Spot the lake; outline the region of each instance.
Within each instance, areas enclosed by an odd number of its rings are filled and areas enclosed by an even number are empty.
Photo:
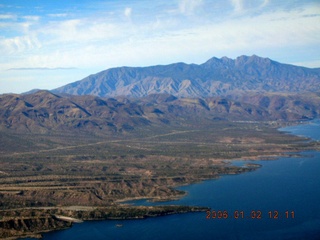
[[[320,152],[311,151],[301,153],[300,157],[288,157],[270,161],[243,161],[247,163],[257,163],[263,166],[255,171],[238,175],[222,176],[218,179],[205,181],[200,183],[181,187],[179,189],[187,191],[188,195],[180,200],[158,204],[169,204],[207,206],[211,208],[211,213],[191,213],[138,220],[120,220],[90,221],[80,224],[75,224],[71,229],[43,234],[45,240],[66,239],[70,240],[75,239],[79,240],[90,239],[201,239],[314,239],[320,239]],[[320,121],[318,120],[302,125],[280,129],[298,135],[311,137],[320,141]],[[155,205],[142,200],[133,202],[137,205]],[[122,224],[122,227],[117,227],[116,224]]]

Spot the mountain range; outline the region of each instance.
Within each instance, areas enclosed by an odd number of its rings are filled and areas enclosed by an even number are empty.
[[[124,67],[109,69],[90,76],[84,79],[50,91],[31,91],[25,94],[6,94],[0,95],[0,130],[4,131],[11,130],[19,132],[41,133],[54,132],[84,132],[96,134],[125,133],[140,128],[153,130],[158,127],[189,127],[210,124],[214,121],[290,121],[314,119],[320,116],[320,68],[312,69],[280,63],[253,55],[252,57],[240,56],[234,60],[224,57],[220,59],[212,58],[201,65],[180,63],[162,66],[140,67]]]
[[[320,68],[313,69],[280,63],[267,58],[262,58],[254,55],[252,56],[240,56],[234,60],[226,57],[220,59],[213,57],[201,65],[193,64],[178,63],[167,65],[162,65],[146,67],[122,67],[109,69],[89,76],[79,81],[51,90],[55,93],[65,93],[75,95],[93,95],[101,97],[113,97],[117,96],[136,97],[143,97],[152,94],[164,93],[173,95],[177,97],[208,97],[226,95],[232,95],[251,91],[258,92],[289,92],[294,93],[312,91],[310,92],[320,91]]]

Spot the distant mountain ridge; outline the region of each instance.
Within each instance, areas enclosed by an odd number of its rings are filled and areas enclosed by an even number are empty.
[[[254,55],[252,56],[240,56],[234,60],[226,57],[220,59],[213,57],[201,65],[194,64],[176,63],[168,65],[162,65],[146,67],[126,67],[112,68],[89,76],[79,81],[51,90],[55,93],[65,93],[75,95],[93,95],[101,97],[114,97],[118,96],[135,97],[143,97],[152,94],[164,93],[173,95],[177,97],[208,97],[224,95],[228,95],[241,92],[278,92],[295,93],[307,91],[315,92],[320,91],[320,68],[313,69],[286,64],[279,63],[268,58],[262,58]]]

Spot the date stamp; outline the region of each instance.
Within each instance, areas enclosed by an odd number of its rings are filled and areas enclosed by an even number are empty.
[[[295,211],[291,210],[281,211],[275,210],[271,210],[263,212],[264,211],[258,210],[245,211],[241,210],[230,211],[224,210],[209,210],[207,211],[206,212],[206,219],[258,219],[256,220],[263,219],[276,219],[274,220],[281,219],[294,219],[295,217]]]

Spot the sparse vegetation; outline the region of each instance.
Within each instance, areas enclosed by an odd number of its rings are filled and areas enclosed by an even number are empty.
[[[59,210],[76,205],[86,209],[79,218],[84,219],[103,219],[108,215],[96,214],[91,208],[111,207],[113,212],[110,216],[123,218],[143,215],[137,207],[123,209],[118,200],[147,198],[159,201],[179,198],[186,193],[175,189],[176,186],[192,183],[208,179],[218,178],[221,174],[239,174],[257,169],[257,165],[251,164],[244,167],[233,166],[225,160],[240,159],[272,159],[290,153],[311,149],[320,149],[318,142],[307,142],[306,139],[278,132],[277,128],[285,123],[281,121],[255,121],[243,119],[236,121],[238,116],[249,113],[242,112],[245,108],[234,101],[220,99],[178,99],[165,95],[154,96],[127,103],[121,102],[114,99],[104,100],[92,96],[86,97],[63,98],[44,91],[22,99],[16,99],[17,104],[10,113],[5,111],[0,112],[2,117],[0,137],[0,209],[3,217],[1,226],[17,226],[16,230],[4,231],[9,236],[24,236],[29,230],[20,231],[19,224],[23,222],[17,215],[22,214],[30,224],[37,225],[30,233],[36,233],[56,227],[60,229],[70,225],[58,222],[51,217],[38,215],[34,211],[46,212],[47,208]],[[149,212],[149,216],[180,212],[163,209],[155,212]],[[259,120],[268,112],[258,113],[259,106],[250,110]],[[52,107],[37,108],[35,103],[46,106],[50,103]],[[33,109],[27,116],[23,113],[25,108]],[[148,103],[151,97],[154,101],[152,106]],[[99,109],[107,104],[109,108]],[[39,97],[46,97],[39,102]],[[109,115],[100,117],[101,113]],[[68,216],[73,216],[72,210]],[[130,128],[125,127],[129,122]],[[10,216],[14,212],[18,214]],[[7,126],[8,120],[11,125]]]
[[[154,198],[170,198],[179,196],[183,193],[174,189],[175,186],[217,177],[221,174],[235,174],[253,170],[255,167],[241,168],[229,165],[223,160],[230,159],[251,159],[276,157],[288,153],[319,147],[317,143],[311,143],[303,142],[301,138],[281,133],[267,123],[252,123],[216,122],[211,125],[188,128],[182,127],[175,129],[169,127],[154,130],[154,135],[150,132],[139,129],[129,134],[111,140],[109,136],[101,137],[74,135],[72,139],[70,135],[33,135],[29,134],[13,136],[20,141],[33,143],[36,137],[40,137],[42,145],[30,144],[30,149],[19,149],[14,145],[3,151],[0,157],[1,167],[0,204],[3,209],[37,206],[73,205],[76,199],[79,204],[90,206],[103,206],[113,204],[119,199],[143,197]]]

